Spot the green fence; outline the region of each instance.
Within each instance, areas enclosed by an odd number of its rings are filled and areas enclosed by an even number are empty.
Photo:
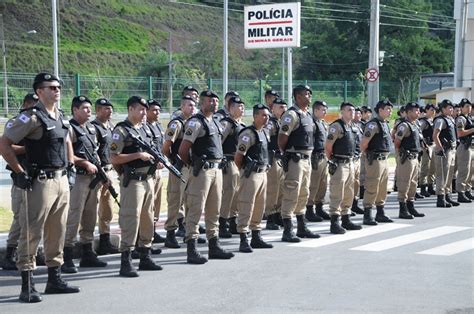
[[[71,100],[74,96],[80,94],[85,95],[92,99],[96,99],[100,97],[108,97],[113,103],[117,112],[125,112],[126,100],[133,95],[139,95],[146,98],[154,98],[160,101],[166,108],[170,108],[169,82],[168,78],[140,77],[84,76],[77,74],[75,75],[61,75],[63,88],[62,93],[61,107],[68,111]],[[326,101],[335,110],[342,101],[350,101],[357,105],[366,104],[366,96],[364,84],[358,81],[313,81],[309,80],[301,81],[295,80],[292,84],[309,84],[313,90],[313,100],[321,99]],[[228,89],[238,91],[249,107],[258,102],[263,102],[264,91],[269,87],[281,92],[282,86],[281,80],[237,80],[229,79],[228,84]],[[35,74],[29,73],[8,73],[7,77],[8,87],[8,107],[10,115],[15,113],[20,106],[23,98],[26,93],[32,92],[32,82]],[[210,88],[222,95],[222,79],[212,79],[194,80],[178,78],[173,78],[171,111],[178,106],[183,86],[192,85],[199,90]],[[397,101],[400,85],[396,82],[380,82],[380,95]],[[0,115],[6,115],[7,111],[4,105],[4,80],[2,75],[0,79]],[[287,98],[286,89],[284,93]]]

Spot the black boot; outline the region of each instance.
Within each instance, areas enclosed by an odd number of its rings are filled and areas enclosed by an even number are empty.
[[[197,239],[197,243],[200,244],[205,244],[207,242],[205,237],[199,236]]]
[[[415,217],[424,217],[425,215],[424,213],[420,213],[415,209],[414,205],[414,201],[408,201],[408,199],[406,203],[409,213]]]
[[[220,245],[217,236],[213,238],[209,239],[209,245],[208,243],[209,251],[209,259],[231,259],[235,255],[231,252],[229,252],[223,249]]]
[[[364,198],[364,194],[365,190],[364,186],[361,185],[359,188],[359,199],[363,199]]]
[[[377,222],[373,219],[372,214],[372,208],[365,208],[364,211],[363,224],[366,225],[377,225]]]
[[[247,238],[247,234],[245,233],[240,233],[240,239],[239,252],[248,253],[252,253],[253,251],[248,242]]]
[[[228,219],[229,223],[229,230],[231,233],[232,234],[239,234],[237,230],[237,226],[236,221],[237,217],[232,217]]]
[[[207,262],[208,261],[205,257],[201,256],[197,250],[196,249],[196,240],[194,239],[189,239],[186,241],[187,247],[187,263],[192,264],[203,264]]]
[[[386,216],[384,210],[384,206],[380,205],[376,206],[377,211],[376,213],[375,220],[376,222],[385,223],[392,223],[393,221],[390,217]]]
[[[278,224],[276,222],[277,218],[276,215],[278,214],[274,213],[276,214],[271,214],[267,216],[267,220],[265,229],[270,230],[280,230],[280,228]]]
[[[232,233],[228,230],[228,226],[227,219],[225,218],[219,217],[219,238],[232,238]]]
[[[460,203],[472,203],[472,200],[465,195],[466,194],[462,192],[458,192],[458,200],[456,200]]]
[[[5,256],[2,262],[2,266],[3,270],[17,270],[15,258],[16,256],[17,248],[15,247],[7,246]]]
[[[163,243],[165,242],[165,238],[163,238],[160,234],[155,231],[154,230],[154,234],[152,243]]]
[[[339,215],[331,215],[331,219],[330,232],[334,234],[343,234],[346,232],[344,228],[342,228],[339,222]]]
[[[30,303],[34,303],[41,302],[42,298],[38,291],[35,288],[35,286],[33,280],[33,271],[22,271],[21,274],[22,281],[21,292],[19,298],[20,302]]]
[[[313,205],[307,205],[306,208],[305,218],[310,222],[322,222],[323,220],[321,217],[315,214],[314,207]]]
[[[394,185],[393,190],[394,192],[398,191],[398,189],[396,180],[394,180]]]
[[[281,215],[281,212],[277,212],[276,214],[275,212],[275,218],[274,218],[276,225],[277,223],[280,227],[284,227],[283,219]]]
[[[45,259],[45,257],[44,252],[42,247],[38,247],[37,252],[35,257],[35,261],[37,266],[46,266]]]
[[[471,200],[474,200],[474,196],[472,195],[470,191],[467,191],[464,193],[467,198]]]
[[[80,267],[105,267],[107,266],[107,262],[99,260],[97,257],[96,253],[93,251],[92,247],[92,243],[82,244],[82,257],[80,261]]]
[[[353,201],[351,209],[351,211],[357,214],[364,214],[364,210],[363,210],[358,206],[358,202],[357,198],[354,198]]]
[[[96,254],[101,255],[112,254],[116,254],[119,252],[117,247],[112,244],[110,240],[110,234],[108,233],[103,233],[105,234],[100,234],[99,243],[99,247]]]
[[[61,271],[64,273],[77,273],[78,271],[73,261],[73,247],[64,247],[64,262],[62,266],[61,267]]]
[[[453,206],[458,206],[461,204],[457,202],[453,200],[452,201],[450,194],[446,194],[445,197],[446,202],[451,204]]]
[[[425,197],[429,197],[432,195],[428,192],[427,187],[427,185],[421,185],[420,188],[421,193],[420,194]]]
[[[153,271],[162,270],[163,268],[159,265],[155,263],[151,257],[150,253],[151,249],[146,247],[139,247],[138,250],[140,257],[139,268],[137,269],[142,270],[148,270]]]
[[[293,227],[292,223],[291,218],[285,218],[283,219],[284,229],[282,239],[283,242],[299,242],[302,240],[296,236],[293,231]]]
[[[175,235],[178,237],[184,237],[185,235],[185,229],[184,222],[184,218],[178,218],[177,220],[178,226],[178,230],[177,230]]]
[[[273,245],[264,241],[261,236],[261,231],[259,230],[252,230],[252,238],[250,244],[252,248],[258,249],[263,248],[261,249],[269,248],[273,248]]]
[[[342,215],[342,219],[341,217],[342,222],[341,225],[344,229],[349,230],[358,230],[362,229],[362,226],[354,224],[350,219],[350,215]]]
[[[203,225],[198,225],[198,228],[199,234],[206,234],[206,230],[205,227],[201,226]]]
[[[432,184],[428,184],[428,190],[427,190],[430,195],[436,195],[436,191],[434,189],[434,185]]]
[[[318,234],[314,233],[307,228],[303,215],[298,215],[296,216],[297,220],[297,231],[296,236],[300,238],[319,238],[320,236]]]
[[[131,250],[126,250],[128,251],[123,251],[121,254],[121,260],[120,273],[119,271],[120,276],[127,277],[138,277],[139,275],[132,263]]]
[[[174,230],[168,230],[166,236],[164,244],[165,247],[172,248],[180,248],[180,246],[176,238]]]
[[[416,191],[415,198],[416,199],[424,199],[424,196],[417,192]]]
[[[316,215],[320,216],[321,218],[325,220],[329,220],[331,219],[329,215],[326,211],[324,211],[323,207],[323,203],[318,203],[314,206],[316,206]]]
[[[455,192],[453,193],[457,192],[456,189],[456,179],[452,179],[452,192]],[[456,206],[455,204],[454,206]]]
[[[437,195],[437,202],[436,206],[442,208],[448,208],[453,206],[449,203],[445,201],[445,196],[443,195]]]
[[[405,202],[399,202],[399,218],[402,219],[413,219],[414,217],[408,212],[407,203]]]
[[[48,267],[48,279],[47,284],[45,290],[45,294],[57,294],[76,293],[80,292],[80,288],[76,286],[69,286],[61,277],[60,267]]]

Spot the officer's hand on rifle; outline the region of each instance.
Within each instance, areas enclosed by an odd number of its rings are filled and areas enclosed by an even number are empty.
[[[159,161],[157,168],[158,169],[163,169],[164,167],[164,165],[160,162]]]
[[[139,158],[144,161],[154,160],[154,157],[150,154],[146,152],[140,152],[139,154]]]
[[[88,174],[93,174],[97,173],[98,170],[96,166],[90,162],[88,161],[84,163],[84,167]]]

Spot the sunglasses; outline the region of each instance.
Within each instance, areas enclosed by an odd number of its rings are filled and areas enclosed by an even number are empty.
[[[48,88],[53,91],[59,90],[58,91],[62,90],[61,89],[61,86],[45,86],[41,87],[43,89]]]

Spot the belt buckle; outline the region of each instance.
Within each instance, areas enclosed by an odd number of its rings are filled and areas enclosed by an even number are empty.
[[[37,179],[39,182],[43,182],[47,180],[48,178],[46,172],[44,170],[40,170],[39,175],[38,174]]]

